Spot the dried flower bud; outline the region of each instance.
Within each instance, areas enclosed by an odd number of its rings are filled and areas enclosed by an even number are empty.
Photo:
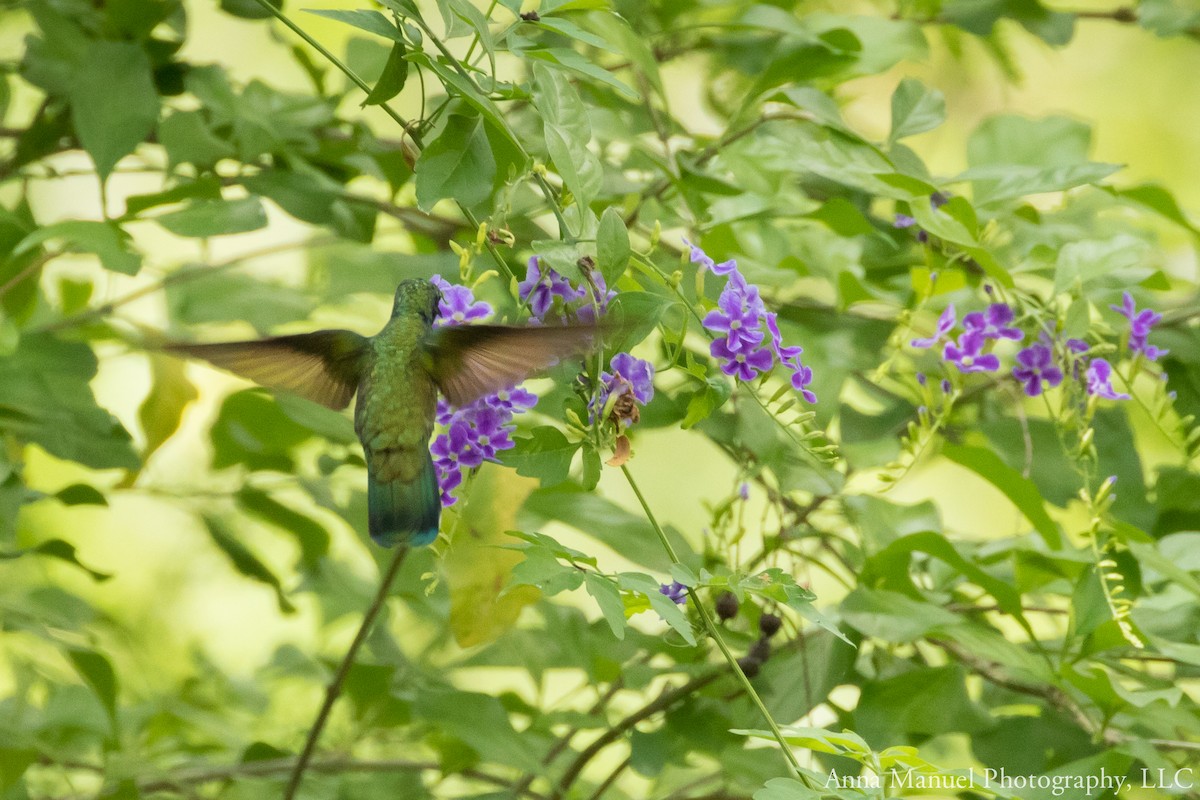
[[[752,678],[758,675],[762,664],[760,660],[747,656],[737,659],[738,665],[747,678]]]
[[[723,620],[729,620],[736,616],[739,608],[739,604],[735,595],[730,592],[726,591],[717,598],[715,606],[718,617]]]
[[[771,652],[770,643],[765,635],[756,641],[748,650],[747,657],[757,660],[763,664],[769,659]]]
[[[760,616],[759,623],[759,627],[764,637],[768,638],[773,636],[780,630],[782,623],[781,618],[773,614],[768,613],[764,613]]]

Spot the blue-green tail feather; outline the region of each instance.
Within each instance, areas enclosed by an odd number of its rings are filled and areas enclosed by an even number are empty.
[[[402,544],[417,546],[429,544],[436,539],[438,532],[441,502],[435,469],[428,452],[421,473],[411,482],[394,481],[389,483],[377,482],[372,474],[368,478],[368,502],[369,532],[375,542],[386,547]]]

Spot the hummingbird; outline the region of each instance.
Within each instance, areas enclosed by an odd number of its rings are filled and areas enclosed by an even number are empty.
[[[460,408],[486,395],[514,386],[526,377],[570,355],[593,346],[599,326],[588,324],[552,325],[471,325],[434,327],[442,294],[436,285],[424,279],[410,279],[398,284],[390,319],[376,335],[367,337],[348,330],[328,330],[249,341],[207,344],[172,343],[165,350],[201,359],[272,389],[288,391],[335,410],[345,409],[357,393],[354,421],[367,464],[369,533],[375,542],[387,548],[398,544],[425,545],[437,538],[441,507],[440,492],[429,447],[439,390],[449,403]]]

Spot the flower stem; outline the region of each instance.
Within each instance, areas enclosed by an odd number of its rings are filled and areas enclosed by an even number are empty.
[[[692,587],[687,587],[688,596],[699,615],[708,635],[715,641],[734,674],[753,703],[760,712],[772,734],[780,746],[794,776],[807,783],[807,776],[802,772],[799,762],[776,722],[738,663],[736,658],[723,638],[697,593]],[[654,514],[627,466],[622,465],[621,470],[643,509],[646,516],[673,564],[681,564],[680,559]]]

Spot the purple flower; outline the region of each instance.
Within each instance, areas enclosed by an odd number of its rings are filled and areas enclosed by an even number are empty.
[[[565,277],[550,267],[542,272],[539,256],[532,256],[529,260],[525,279],[518,284],[518,298],[523,302],[528,302],[531,313],[537,320],[544,320],[545,316],[552,306],[555,297],[560,298],[565,305],[587,296],[583,289],[575,289]]]
[[[988,372],[997,370],[1000,366],[999,358],[994,353],[980,354],[984,342],[983,338],[971,332],[966,332],[955,342],[947,343],[943,351],[943,359],[956,364],[961,372],[967,373],[978,372]]]
[[[745,382],[751,381],[759,374],[769,371],[774,364],[771,352],[767,349],[744,351],[730,349],[725,340],[717,339],[710,345],[710,353],[721,362],[721,369],[725,374],[736,377]]]
[[[627,384],[633,395],[639,403],[646,404],[653,398],[654,390],[653,382],[654,368],[648,361],[637,358],[626,352],[622,352],[615,355],[609,363],[614,373],[602,373],[602,380],[612,381],[617,380],[622,381]]]
[[[1162,318],[1162,314],[1149,309],[1138,311],[1133,296],[1128,292],[1124,292],[1122,306],[1111,305],[1110,308],[1124,316],[1130,321],[1129,349],[1133,352],[1140,353],[1145,356],[1148,360],[1153,361],[1169,352],[1147,343],[1147,338],[1152,329]]]
[[[952,386],[951,382],[947,379],[943,379],[941,382],[941,389],[944,394],[950,394],[952,390]]]
[[[1047,388],[1057,386],[1063,380],[1063,372],[1053,363],[1053,352],[1049,344],[1037,343],[1018,352],[1016,357],[1018,364],[1013,370],[1012,375],[1023,383],[1025,393],[1031,397],[1039,395]]]
[[[727,275],[728,279],[718,300],[718,307],[707,314],[702,323],[708,330],[724,335],[710,343],[710,354],[719,361],[722,371],[743,381],[749,381],[773,368],[776,359],[790,374],[790,384],[810,403],[817,403],[817,397],[808,387],[813,378],[812,370],[803,364],[800,357],[803,351],[802,347],[784,345],[775,313],[767,312],[757,286],[748,283],[737,268],[736,261],[732,260],[717,264],[699,248],[684,240],[691,248],[691,260],[719,275]]]
[[[911,341],[911,346],[922,349],[933,347],[937,344],[955,327],[957,319],[954,304],[949,304],[939,317],[935,334],[930,337],[915,339]]]
[[[662,584],[660,587],[660,593],[666,596],[673,602],[681,605],[687,602],[687,587],[677,581],[674,581],[670,584]]]
[[[486,396],[463,408],[455,408],[442,398],[438,400],[435,413],[435,422],[446,429],[436,436],[430,446],[444,506],[452,506],[457,499],[450,493],[462,483],[463,471],[478,467],[486,460],[494,460],[499,451],[512,448],[513,416],[537,404],[537,397],[524,389],[517,387]],[[438,275],[430,280],[442,290],[443,297],[435,325],[452,325],[468,323],[492,313],[491,306],[475,299],[473,293],[468,287],[450,284]]]
[[[600,377],[601,389],[589,405],[590,418],[593,422],[602,412],[624,428],[638,421],[637,404],[647,404],[654,396],[653,376],[654,372],[653,365],[626,352],[615,354],[610,363],[611,372],[603,371]]]
[[[1092,360],[1086,372],[1088,394],[1111,400],[1125,400],[1130,399],[1130,395],[1116,392],[1111,383],[1113,372],[1111,365],[1103,358],[1097,358]]]
[[[739,497],[744,501],[749,500],[749,486],[747,482],[741,482],[739,486],[738,493]]]
[[[761,327],[765,307],[759,297],[757,287],[750,286],[745,292],[731,281],[726,286],[718,299],[718,308],[708,313],[701,323],[709,330],[726,334],[726,348],[737,351],[754,349],[764,340],[764,334]]]
[[[983,312],[973,312],[966,315],[963,320],[964,327],[969,331],[976,332],[985,339],[1008,339],[1016,341],[1023,339],[1024,334],[1018,329],[1009,325],[1014,318],[1014,311],[1005,303],[993,303]]]
[[[537,396],[521,387],[508,388],[486,398],[489,405],[495,408],[515,413],[519,413],[533,408],[538,402]]]
[[[896,213],[894,218],[893,227],[899,229],[903,229],[911,227],[917,224],[916,219],[912,216],[900,213]]]
[[[738,273],[737,268],[736,261],[732,259],[718,264],[710,257],[698,246],[693,244],[685,238],[683,241],[690,249],[690,258],[691,262],[700,264],[701,271],[707,269],[718,275],[728,275],[732,273]]]
[[[593,298],[582,304],[576,312],[577,318],[583,322],[595,322],[598,313],[601,317],[607,312],[609,303],[617,296],[617,291],[608,288],[602,273],[598,270],[588,270],[587,276],[593,290]],[[580,298],[588,298],[588,292],[585,286],[580,288]]]
[[[476,300],[471,289],[465,286],[451,284],[439,275],[435,275],[429,280],[441,290],[442,298],[439,302],[437,318],[434,323],[435,327],[466,324],[487,317],[493,313],[492,307],[486,302]]]

